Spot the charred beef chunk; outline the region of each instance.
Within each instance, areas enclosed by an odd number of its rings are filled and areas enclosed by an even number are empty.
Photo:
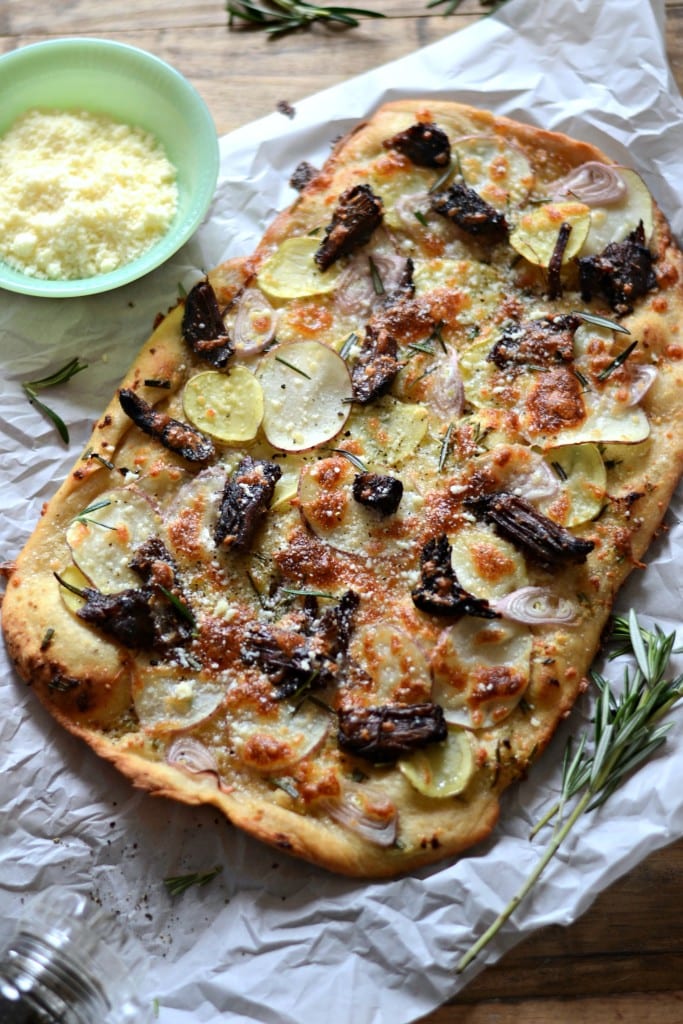
[[[151,608],[152,588],[146,587],[138,589],[130,589],[111,594],[104,594],[92,588],[83,588],[82,595],[87,601],[77,612],[78,617],[96,627],[129,649],[151,650],[155,644],[156,630]]]
[[[289,180],[290,186],[296,191],[301,192],[319,173],[318,169],[306,161],[302,161],[296,167]]]
[[[79,617],[95,626],[127,648],[154,651],[166,654],[190,641],[194,631],[194,618],[178,581],[175,563],[160,538],[152,537],[137,549],[129,566],[142,578],[143,586],[106,595],[92,588],[85,588],[80,592],[87,602],[77,612]]]
[[[247,549],[271,501],[276,484],[283,472],[278,465],[267,460],[255,460],[250,456],[245,456],[238,465],[232,477],[227,481],[222,496],[217,524],[214,533],[214,540],[217,545],[243,551]]]
[[[163,541],[158,537],[151,537],[137,548],[129,565],[141,578],[144,583],[162,586],[169,590],[177,586],[177,568],[174,560]]]
[[[413,602],[418,609],[428,614],[444,616],[456,616],[469,615],[482,618],[498,618],[499,614],[491,608],[486,600],[475,597],[462,588],[453,569],[451,561],[452,548],[444,533],[426,543],[421,554],[421,580],[411,593]]]
[[[327,270],[335,261],[367,243],[374,231],[382,223],[383,211],[382,202],[372,191],[369,185],[355,185],[340,196],[332,220],[325,230],[325,236],[315,255],[315,262],[321,271]]]
[[[394,476],[367,472],[356,474],[353,482],[352,491],[354,499],[362,505],[377,511],[384,517],[395,513],[400,503],[403,492],[403,483]]]
[[[191,289],[186,298],[182,322],[182,334],[185,341],[196,355],[218,369],[224,368],[233,352],[233,345],[227,334],[214,289],[206,279],[199,282]]]
[[[279,699],[291,696],[304,688],[321,688],[337,681],[340,675],[353,628],[355,613],[359,603],[359,596],[354,591],[347,591],[336,605],[317,617],[306,616],[299,629],[271,627],[261,623],[248,631],[240,655],[245,664],[258,666],[270,677]]]
[[[444,741],[447,737],[447,727],[441,706],[426,702],[413,705],[390,704],[377,707],[357,708],[339,711],[338,745],[343,751],[362,757],[375,763],[394,761],[429,743]]]
[[[355,614],[360,602],[360,596],[350,589],[343,594],[338,604],[326,609],[315,621],[312,634],[329,660],[334,660],[341,654],[346,653],[353,629]]]
[[[489,204],[474,190],[463,183],[455,183],[444,192],[437,193],[432,197],[431,206],[438,213],[454,222],[459,227],[471,235],[483,235],[494,241],[506,235],[508,228],[504,215]]]
[[[351,371],[353,395],[354,400],[364,405],[387,391],[401,368],[401,363],[397,360],[398,344],[395,337],[384,327],[378,327],[370,322],[366,327],[366,332],[360,354]]]
[[[597,293],[603,294],[612,309],[621,316],[632,312],[634,301],[656,286],[656,277],[653,267],[654,258],[646,244],[642,220],[639,225],[624,241],[610,244],[599,255],[579,258],[580,287],[583,300],[587,302]]]
[[[206,463],[216,454],[212,440],[188,424],[172,418],[167,414],[157,410],[131,389],[123,388],[119,392],[119,401],[123,410],[142,431],[153,437],[169,450],[193,463]]]
[[[292,695],[307,686],[321,682],[319,673],[316,672],[311,660],[305,635],[289,629],[273,627],[261,623],[250,628],[246,635],[240,652],[242,660],[247,666],[256,666],[268,675],[276,691],[277,698],[282,699]]]
[[[487,356],[487,360],[504,370],[516,367],[532,366],[546,368],[558,363],[570,363],[573,358],[573,339],[575,331],[581,322],[580,318],[571,314],[566,314],[542,318],[509,325],[505,327],[501,336]]]
[[[187,643],[193,635],[193,627],[189,617],[182,615],[166,596],[155,587],[145,586],[138,589],[130,589],[110,594],[104,594],[91,588],[84,588],[82,594],[87,601],[77,612],[78,617],[96,627],[129,649],[152,650],[166,655]]]
[[[508,492],[498,492],[467,500],[464,504],[478,516],[492,524],[500,535],[514,544],[541,567],[550,570],[569,564],[580,564],[585,562],[588,555],[594,548],[594,542],[577,537],[539,512],[527,500]]]
[[[445,132],[434,123],[419,122],[412,125],[407,129],[384,141],[383,146],[387,149],[393,149],[409,158],[414,164],[427,167],[444,168],[450,163],[451,155],[451,149],[449,139]]]

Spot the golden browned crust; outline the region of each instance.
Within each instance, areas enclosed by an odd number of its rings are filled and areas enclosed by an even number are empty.
[[[634,313],[620,319],[639,343],[637,359],[657,368],[656,379],[640,403],[649,421],[649,438],[633,445],[620,444],[620,458],[608,458],[607,487],[601,512],[578,524],[573,532],[595,544],[585,564],[561,567],[551,582],[533,569],[528,578],[573,599],[576,617],[572,624],[533,626],[533,649],[524,701],[498,723],[485,723],[471,732],[476,769],[462,794],[446,799],[418,794],[402,774],[330,752],[317,764],[318,748],[277,774],[236,759],[230,728],[230,697],[190,730],[141,721],[133,698],[140,671],[138,652],[127,649],[78,619],[67,607],[57,578],[72,561],[65,534],[70,523],[103,493],[141,478],[143,489],[167,514],[181,485],[192,495],[197,472],[131,425],[116,396],[96,425],[89,445],[49,504],[11,574],[2,610],[5,641],[15,667],[58,721],[144,789],[188,803],[212,803],[238,826],[272,845],[340,873],[387,877],[462,851],[489,834],[497,821],[500,792],[526,772],[580,694],[616,594],[631,569],[638,567],[660,524],[683,467],[683,346],[678,329],[683,315],[682,257],[659,210],[652,240],[658,284],[637,302]],[[546,184],[587,160],[610,161],[594,147],[456,104],[432,101],[389,103],[337,145],[326,166],[289,208],[276,218],[252,257],[218,267],[210,276],[221,307],[229,307],[282,241],[328,223],[338,196],[350,185],[375,180],[378,160],[399,178],[406,168],[382,143],[416,119],[438,123],[452,138],[481,134],[516,144],[531,162],[539,184]],[[296,501],[278,526],[286,537],[279,549],[269,534],[264,549],[291,586],[324,588],[332,581],[359,592],[372,592],[373,569],[328,549],[299,524]],[[181,304],[164,318],[136,359],[121,385],[180,416],[184,383],[203,367],[182,342]],[[323,796],[335,794],[336,776],[352,777],[355,771],[369,776],[399,813],[398,842],[385,847],[367,841],[328,814]],[[264,684],[239,661],[240,619],[248,599],[240,589],[233,617],[221,619],[209,608],[203,652],[219,650],[226,678],[249,678],[233,707],[238,715]],[[209,749],[224,751],[219,772],[193,773],[164,761],[170,737],[190,734]],[[396,622],[428,652],[436,648],[445,627],[406,603],[396,613]],[[423,508],[424,536],[436,533],[441,522],[462,526],[462,510],[439,483],[439,498]],[[364,629],[381,627],[386,613],[384,596],[375,590],[360,616]],[[185,531],[178,551],[190,561],[187,536],[199,537],[188,512],[175,512],[175,529]],[[191,568],[197,589],[217,586],[209,568]],[[549,309],[567,313],[578,300],[573,287]],[[550,308],[531,271],[524,286],[537,294],[537,309]],[[483,401],[476,411],[499,425],[500,413]],[[143,382],[161,378],[172,384],[163,394]],[[399,570],[385,583],[392,598],[399,592]],[[594,357],[606,366],[614,353],[602,351]],[[241,588],[237,570],[226,569],[227,578]],[[463,459],[467,452],[465,434],[458,441]],[[611,315],[598,301],[597,313]]]

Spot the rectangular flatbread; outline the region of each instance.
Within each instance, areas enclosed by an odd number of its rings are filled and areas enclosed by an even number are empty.
[[[324,168],[292,167],[293,202],[270,226],[255,251],[216,268],[161,318],[13,566],[1,612],[5,641],[17,670],[56,719],[142,788],[191,804],[209,803],[254,837],[331,870],[361,877],[389,877],[459,853],[488,836],[497,821],[502,790],[525,775],[587,684],[587,675],[619,588],[658,530],[681,472],[683,455],[681,254],[642,177],[585,143],[451,102],[423,100],[387,104],[336,144]]]

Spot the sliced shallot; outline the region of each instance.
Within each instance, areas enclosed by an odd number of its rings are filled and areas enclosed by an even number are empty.
[[[237,351],[245,356],[254,355],[264,350],[274,336],[277,320],[277,313],[260,290],[247,287],[240,298],[234,325],[234,344]]]
[[[551,190],[553,197],[561,198],[570,196],[589,206],[603,206],[618,202],[625,196],[627,189],[625,182],[613,167],[596,161],[589,161],[574,169],[565,176],[552,183]]]
[[[406,260],[391,250],[369,252],[364,249],[353,256],[339,278],[335,298],[338,310],[344,315],[369,314],[399,287],[406,267]]]
[[[320,803],[329,815],[341,825],[379,847],[391,847],[396,839],[398,815],[396,807],[383,793],[369,785],[350,782],[345,782],[339,797],[335,799],[326,799]]]
[[[481,457],[480,462],[488,468],[499,487],[509,490],[534,504],[556,498],[560,494],[561,485],[557,476],[541,454],[517,445],[510,445],[505,448],[499,448]]]
[[[645,365],[634,365],[632,368],[633,375],[630,390],[629,398],[626,403],[627,407],[638,405],[650,388],[658,374],[657,368],[653,365],[647,364]]]
[[[575,612],[570,601],[553,594],[546,588],[531,586],[526,586],[490,602],[491,606],[504,617],[514,621],[530,625],[557,624],[571,624],[575,619]]]
[[[219,776],[218,768],[214,757],[207,747],[197,739],[188,736],[176,738],[167,749],[165,757],[167,763],[175,767],[180,767],[193,774],[198,774],[209,772]]]
[[[449,349],[447,357],[443,360],[436,371],[427,378],[429,382],[430,400],[432,409],[445,420],[450,421],[461,416],[465,400],[463,379],[460,371],[457,352],[455,349]]]

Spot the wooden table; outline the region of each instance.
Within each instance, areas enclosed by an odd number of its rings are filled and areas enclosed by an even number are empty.
[[[44,0],[0,0],[0,52],[55,36],[87,34],[124,41],[149,50],[175,66],[196,86],[211,110],[219,135],[273,111],[281,100],[295,104],[298,99],[437,40],[478,19],[484,10],[478,0],[463,0],[456,14],[447,18],[429,12],[420,0],[353,0],[354,5],[383,11],[389,17],[344,33],[316,29],[272,41],[259,32],[228,31],[223,0],[69,0],[58,4]],[[569,928],[552,927],[534,935],[481,975],[456,1000],[431,1014],[422,1024],[581,1024],[683,1024],[683,931],[681,927],[683,841],[656,853],[602,895],[582,919]],[[679,85],[683,88],[683,1],[667,0],[667,43],[671,64]]]

